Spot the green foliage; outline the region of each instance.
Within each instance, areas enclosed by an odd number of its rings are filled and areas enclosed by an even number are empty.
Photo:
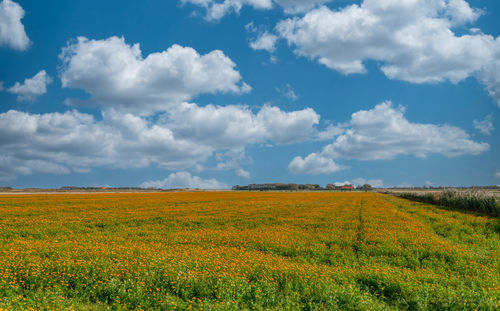
[[[500,216],[500,206],[495,197],[486,193],[479,191],[466,191],[446,190],[439,193],[417,193],[413,192],[403,193],[396,193],[397,196],[414,201],[442,206],[465,211],[470,211],[482,213],[495,216]]]

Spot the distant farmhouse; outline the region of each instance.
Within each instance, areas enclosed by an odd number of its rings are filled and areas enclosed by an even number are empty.
[[[343,191],[351,191],[356,189],[352,184],[348,184],[340,185],[340,186],[332,184],[328,184],[326,187],[326,190]],[[359,187],[357,189],[360,190],[365,190]]]
[[[340,186],[340,190],[345,191],[351,191],[355,189],[353,185],[342,185],[344,186]]]

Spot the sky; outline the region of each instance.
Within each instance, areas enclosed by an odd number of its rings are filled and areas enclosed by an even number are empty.
[[[164,0],[122,1],[78,0],[68,1],[0,0],[0,186],[55,188],[63,186],[97,186],[219,189],[239,185],[274,182],[327,184],[334,183],[371,184],[376,187],[500,185],[500,112],[500,1],[480,0]]]

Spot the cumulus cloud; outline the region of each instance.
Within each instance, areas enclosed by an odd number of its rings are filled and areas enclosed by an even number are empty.
[[[171,131],[167,128],[151,124],[144,119],[128,114],[119,114],[115,112],[108,112],[103,115],[103,120],[99,121],[95,120],[93,116],[75,111],[60,113],[32,114],[11,110],[5,113],[0,114],[0,144],[2,151],[2,155],[0,159],[0,174],[5,178],[14,178],[19,175],[26,175],[34,173],[63,173],[87,171],[94,167],[104,166],[118,168],[144,167],[151,164],[155,164],[166,169],[190,167],[210,156],[212,149],[205,145],[201,145],[181,139],[176,139]]]
[[[238,14],[243,6],[246,5],[253,7],[255,9],[271,9],[273,5],[272,0],[225,0],[221,1],[211,0],[181,0],[181,4],[190,3],[202,7],[206,10],[206,19],[210,21],[214,21],[219,20],[226,15],[230,13],[234,13]]]
[[[281,88],[277,88],[277,91],[284,97],[289,99],[293,101],[296,101],[298,98],[297,93],[296,95],[295,91],[291,85],[287,83]]]
[[[475,128],[485,135],[491,135],[491,132],[494,130],[493,121],[492,115],[488,115],[484,120],[474,120],[473,123]]]
[[[326,174],[330,174],[344,169],[344,167],[338,165],[334,162],[332,158],[326,157],[320,154],[313,153],[306,156],[308,157],[303,158],[299,156],[295,157],[291,162],[288,167],[289,170],[296,174],[309,174],[313,175]]]
[[[203,179],[197,176],[192,176],[189,172],[181,171],[182,172],[173,173],[163,180],[153,181],[147,181],[142,183],[139,187],[148,188],[156,188],[169,189],[188,188],[213,189],[227,189],[230,187],[225,184],[214,179]]]
[[[316,136],[317,136],[316,139],[320,141],[329,140],[330,140],[339,135],[343,133],[344,129],[344,125],[341,124],[337,125],[330,124],[326,129],[318,132]]]
[[[405,119],[403,107],[393,107],[392,102],[384,102],[369,110],[362,110],[352,114],[351,119],[341,135],[337,136],[333,143],[326,145],[320,153],[313,153],[305,158],[297,157],[292,160],[289,167],[292,171],[298,171],[302,173],[312,172],[317,175],[327,163],[332,164],[334,160],[343,159],[372,160],[390,160],[402,155],[411,155],[422,158],[430,154],[439,154],[449,157],[455,157],[463,155],[478,155],[490,149],[487,143],[473,141],[463,129],[448,125],[441,125],[413,123]],[[307,169],[297,170],[297,167],[307,167]]]
[[[34,173],[64,174],[70,173],[70,170],[66,167],[55,164],[53,162],[41,160],[28,160],[18,159],[8,156],[0,155],[0,182],[6,182],[11,181],[15,179],[20,175],[28,175]]]
[[[475,9],[471,8],[469,4],[464,0],[449,0],[446,7],[444,12],[454,26],[462,25],[473,22],[483,13],[480,9]]]
[[[246,31],[250,33],[254,33],[257,32],[258,28],[255,25],[253,21],[245,25],[245,27]]]
[[[500,170],[496,170],[495,175],[495,177],[500,179]]]
[[[275,4],[283,8],[284,12],[288,14],[295,14],[305,12],[324,3],[329,2],[333,0],[254,0],[180,0],[182,4],[189,3],[196,5],[205,9],[206,10],[206,14],[205,18],[210,21],[215,21],[219,20],[228,14],[233,13],[239,14],[239,13],[243,6],[249,6],[255,9],[266,10],[272,9]]]
[[[195,50],[175,45],[161,53],[154,53],[142,59],[139,44],[127,45],[123,38],[113,37],[103,40],[92,40],[81,38],[64,48],[60,56],[62,60],[61,79],[64,87],[82,88],[90,94],[90,100],[79,104],[86,105],[97,105],[101,110],[101,120],[80,112],[33,114],[13,110],[0,114],[0,146],[2,153],[0,160],[0,175],[3,180],[34,173],[63,173],[87,171],[95,167],[124,168],[154,166],[168,170],[199,169],[206,159],[218,154],[222,154],[215,169],[232,170],[241,177],[249,177],[249,173],[239,167],[241,161],[246,160],[245,147],[250,144],[287,144],[309,139],[313,136],[320,117],[315,111],[309,108],[288,112],[269,105],[253,111],[247,106],[230,105],[226,106],[207,105],[203,107],[183,101],[202,93],[227,92],[240,93],[248,91],[249,87],[243,81],[233,62],[220,51],[214,51],[205,55],[198,54]],[[8,90],[26,100],[44,93],[50,79],[43,70],[33,78],[26,80],[24,84],[17,83]]]
[[[314,133],[314,126],[318,124],[320,116],[310,108],[297,111],[286,112],[277,107],[265,105],[256,113],[252,112],[247,106],[219,106],[209,105],[202,107],[195,104],[184,103],[169,111],[162,122],[166,123],[176,133],[177,137],[193,140],[201,144],[208,143],[213,147],[232,149],[246,144],[270,142],[280,144],[286,144],[306,140]]]
[[[172,104],[177,104],[191,99],[200,94],[209,93],[245,93],[251,90],[250,86],[243,82],[240,73],[235,69],[236,65],[222,51],[216,50],[202,56],[192,48],[174,45],[162,52],[152,53],[143,59],[139,44],[130,45],[125,42],[124,38],[112,37],[102,40],[90,40],[80,36],[76,42],[71,43],[63,49],[60,58],[62,62],[61,73],[62,87],[81,88],[91,95],[90,101],[69,101],[75,105],[96,105],[103,109],[112,108],[123,111],[141,114],[146,114],[168,109]]]
[[[271,53],[275,51],[276,48],[275,45],[278,38],[277,36],[268,32],[263,32],[254,40],[250,41],[249,46],[254,50],[263,50]]]
[[[0,4],[0,46],[6,45],[13,49],[22,51],[27,49],[31,42],[25,32],[24,26],[21,22],[25,12],[19,4],[10,0],[3,0]]]
[[[16,82],[13,87],[8,88],[8,92],[18,95],[17,98],[18,101],[34,101],[37,97],[46,93],[48,84],[52,83],[52,77],[48,76],[45,70],[42,70],[33,77],[34,78],[25,79],[23,84]]]
[[[471,140],[469,135],[463,129],[448,125],[440,125],[412,123],[404,117],[404,107],[394,108],[391,102],[385,102],[368,111],[360,111],[353,114],[349,123],[350,127],[331,144],[324,148],[324,153],[336,158],[352,158],[362,160],[376,160],[393,159],[400,155],[413,155],[423,158],[430,154],[441,154],[447,157],[454,157],[467,154],[477,155],[488,150],[490,146],[486,143],[478,143]]]
[[[215,154],[215,158],[218,163],[215,168],[217,170],[224,170],[239,169],[240,163],[246,159],[245,148],[243,147],[235,147],[237,148],[230,149],[225,152],[219,152]]]
[[[311,108],[299,111],[285,112],[276,107],[264,106],[256,114],[243,106],[230,106],[222,107],[209,105],[204,107],[185,103],[174,110],[152,119],[114,110],[102,111],[102,120],[97,120],[91,115],[73,111],[62,113],[33,114],[12,110],[0,114],[0,148],[2,152],[0,159],[0,175],[5,179],[12,179],[17,176],[44,172],[63,173],[87,171],[95,167],[128,168],[154,165],[167,170],[180,170],[197,167],[217,152],[222,152],[221,161],[216,169],[238,169],[238,161],[245,158],[244,149],[247,144],[266,143],[286,144],[307,138],[307,133],[314,134],[314,126],[318,123],[319,117]]]
[[[285,12],[285,13],[290,14],[296,14],[306,12],[322,4],[333,1],[331,0],[274,0],[274,2],[281,6]]]
[[[236,170],[236,175],[243,178],[248,179],[251,177],[249,172],[243,169],[240,168]]]
[[[435,83],[447,80],[457,83],[473,75],[485,85],[492,97],[500,104],[500,39],[481,33],[458,35],[452,30],[458,26],[464,27],[476,21],[482,12],[474,9],[464,0],[404,0],[364,0],[360,5],[354,4],[338,10],[332,10],[324,6],[309,12],[301,18],[296,17],[287,19],[277,24],[276,30],[290,45],[295,47],[295,54],[316,60],[326,66],[347,75],[366,73],[364,61],[373,60],[381,63],[381,69],[387,77],[415,83]]]
[[[487,65],[480,71],[479,71],[477,75],[479,80],[485,85],[488,92],[491,97],[497,102],[498,106],[500,106],[500,49],[498,49],[494,55],[495,60]],[[497,37],[496,41],[500,43],[500,37]]]

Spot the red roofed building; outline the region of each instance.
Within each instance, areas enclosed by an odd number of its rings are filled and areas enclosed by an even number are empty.
[[[354,186],[352,185],[343,185],[342,187],[341,185],[341,190],[344,191],[349,191],[354,190]]]

